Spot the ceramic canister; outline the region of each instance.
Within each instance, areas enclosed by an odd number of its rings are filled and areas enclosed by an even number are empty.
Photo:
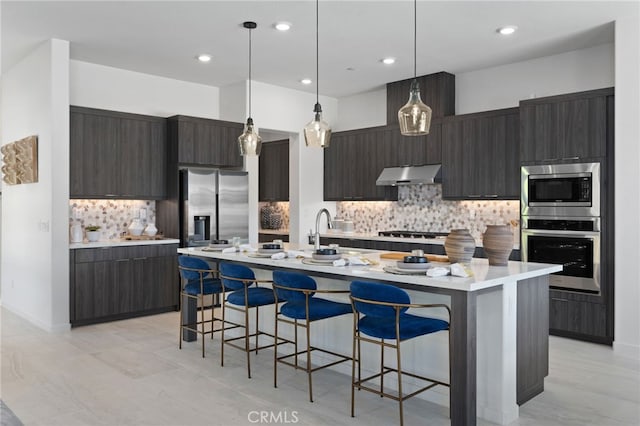
[[[513,247],[513,236],[509,225],[487,225],[487,229],[483,235],[483,246],[489,261],[489,265],[498,266],[506,266],[508,263],[508,259]]]
[[[451,263],[469,263],[471,260],[475,251],[475,241],[468,229],[452,229],[445,240],[445,250]]]

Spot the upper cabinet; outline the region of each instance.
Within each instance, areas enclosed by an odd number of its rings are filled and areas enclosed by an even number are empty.
[[[236,138],[243,132],[243,125],[239,123],[217,120],[183,116],[173,116],[168,119],[169,141],[172,151],[177,151],[177,163],[183,165],[205,166],[229,168],[241,168],[244,160],[240,154]]]
[[[519,108],[511,108],[444,118],[442,125],[442,182],[443,198],[450,199],[520,199],[519,133]]]
[[[96,198],[163,199],[166,195],[166,124],[163,118],[72,106],[70,110],[70,198]]]
[[[612,115],[612,110],[614,92],[613,88],[609,88],[570,94],[520,101],[521,139],[520,158],[523,163],[569,161],[606,157],[607,137],[607,129],[614,125],[608,121]]]
[[[377,178],[384,168],[411,165],[438,164],[441,160],[441,123],[436,120],[432,122],[430,134],[426,136],[416,137],[401,136],[398,125],[385,126],[333,133],[329,148],[324,149],[324,200],[329,201],[380,201],[397,200],[398,192],[396,187],[375,185]]]
[[[284,140],[268,142],[262,144],[261,152],[259,158],[259,201],[289,201],[289,139]]]
[[[439,118],[455,114],[455,76],[445,72],[441,72],[417,77],[420,86],[421,100],[432,109],[432,118]],[[397,112],[408,100],[412,78],[387,84],[387,125],[398,124]]]

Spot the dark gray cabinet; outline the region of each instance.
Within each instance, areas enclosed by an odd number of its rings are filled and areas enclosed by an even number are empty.
[[[177,243],[167,245],[145,245],[72,250],[74,262],[71,266],[70,312],[71,322],[73,326],[107,321],[178,309],[178,294],[179,286],[177,266]]]
[[[519,134],[519,108],[511,108],[444,118],[442,125],[442,181],[443,199],[520,199]]]
[[[432,123],[430,134],[422,137],[410,137],[402,136],[397,125],[377,127],[334,133],[330,147],[324,150],[324,199],[328,201],[366,201],[397,200],[397,187],[377,186],[375,181],[385,167],[395,167],[409,165],[438,164],[441,160],[441,125],[438,120]]]
[[[289,139],[264,143],[263,142],[259,159],[259,201],[289,201]]]
[[[421,100],[432,109],[432,118],[439,118],[455,114],[455,76],[445,72],[441,72],[423,76],[416,77],[420,85]],[[413,79],[408,79],[387,84],[387,125],[398,124],[397,113],[400,108],[407,103],[409,96],[411,83]]]
[[[163,199],[166,195],[166,123],[162,118],[72,106],[70,110],[70,198],[81,198]]]
[[[520,159],[524,163],[570,161],[606,157],[607,149],[608,127],[614,126],[609,121],[612,102],[608,101],[614,97],[614,88],[596,90],[536,99],[520,101],[521,138]]]
[[[168,118],[168,125],[170,150],[177,152],[177,163],[183,165],[208,166],[226,168],[241,168],[244,160],[240,154],[237,139],[243,131],[243,124],[218,120],[184,116],[179,115]]]

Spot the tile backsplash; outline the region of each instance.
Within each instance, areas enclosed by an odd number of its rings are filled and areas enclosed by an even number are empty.
[[[155,223],[156,208],[155,201],[143,200],[96,200],[72,199],[69,203],[69,225],[80,223],[83,227],[93,225],[100,226],[103,240],[119,238],[124,233],[128,232],[128,227],[134,218],[139,218],[141,222],[145,226],[150,223]],[[163,232],[160,228],[158,232]],[[141,216],[141,209],[143,212]]]
[[[501,200],[451,201],[442,199],[441,185],[411,185],[409,186],[399,186],[398,202],[337,202],[337,216],[342,219],[354,221],[355,232],[364,233],[373,233],[384,230],[407,230],[441,232],[448,232],[452,229],[467,228],[476,240],[480,241],[488,224],[511,224],[515,240],[519,235],[519,200]]]

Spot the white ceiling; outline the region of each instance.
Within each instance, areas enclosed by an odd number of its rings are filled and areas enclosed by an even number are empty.
[[[304,77],[315,78],[315,1],[124,1],[43,1],[1,1],[2,70],[6,70],[41,42],[53,38],[71,41],[71,59],[221,87],[247,79],[248,53],[248,31],[242,27],[242,21],[253,20],[259,24],[253,32],[253,80],[315,93],[315,85],[304,86],[298,82]],[[579,49],[613,41],[615,18],[630,12],[636,2],[590,1],[432,1],[418,0],[417,75],[446,71],[454,74]],[[413,2],[408,0],[378,1],[334,1],[320,0],[320,94],[341,97],[381,87],[388,82],[409,78],[413,75]],[[502,25],[516,25],[520,29],[511,37],[498,36],[494,30]],[[288,33],[277,32],[272,26],[278,20],[294,24]],[[201,64],[193,58],[204,51],[214,57],[210,64]],[[397,58],[396,65],[384,66],[379,60],[387,55]]]

